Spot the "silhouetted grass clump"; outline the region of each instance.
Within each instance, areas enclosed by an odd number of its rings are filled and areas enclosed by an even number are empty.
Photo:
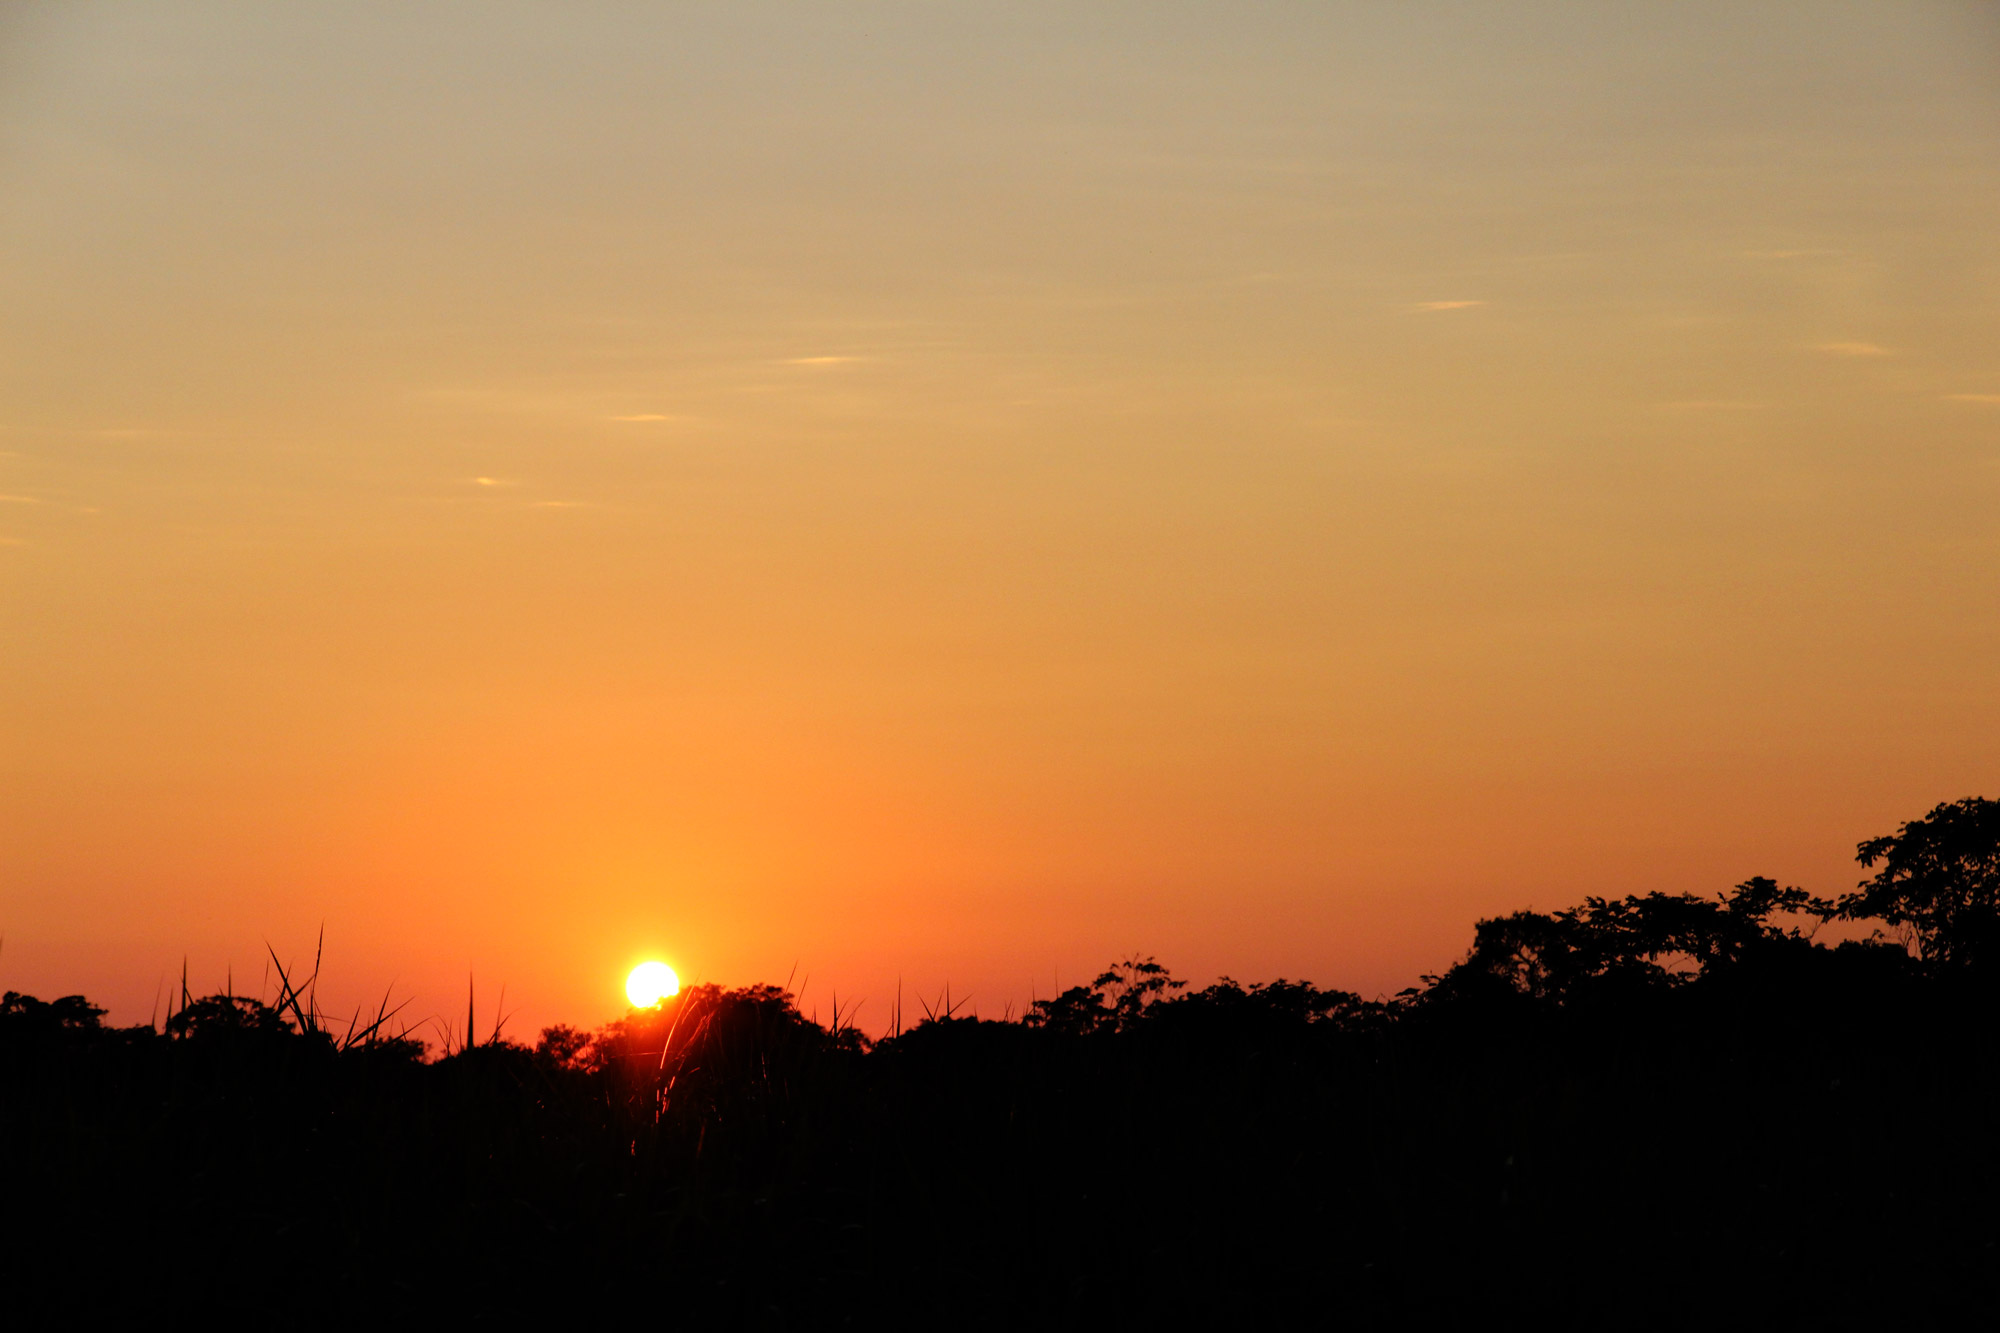
[[[388,1006],[334,1023],[282,967],[275,1000],[185,994],[161,1027],[113,1028],[82,998],[0,1000],[0,1145],[8,1290],[15,1307],[84,1319],[132,1310],[311,1324],[360,1319],[604,1323],[633,1311],[730,1327],[1335,1323],[1533,1322],[1541,1326],[1937,1318],[1990,1312],[2000,1294],[1994,1124],[2000,1124],[1992,939],[2000,913],[2000,826],[1991,801],[1950,804],[1861,849],[1877,877],[1836,902],[1755,878],[1718,897],[1646,894],[1479,922],[1468,957],[1398,997],[1372,1000],[1295,981],[1187,987],[1150,958],[1130,959],[1006,1022],[964,1017],[948,1002],[881,1040],[807,1019],[783,988],[701,986],[593,1032],[554,1026],[531,1047],[464,1029],[432,1052],[395,1027]],[[1819,943],[1814,928],[1826,919],[1876,920],[1902,936]]]

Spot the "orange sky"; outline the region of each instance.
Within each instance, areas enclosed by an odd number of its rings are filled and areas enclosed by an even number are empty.
[[[1394,991],[1461,954],[1476,916],[1630,890],[1716,890],[1756,873],[1835,892],[1853,883],[1852,845],[1946,799],[2000,789],[2000,23],[1981,5],[931,5],[9,6],[0,24],[0,988],[88,994],[138,1022],[185,957],[196,986],[261,979],[265,940],[296,958],[327,925],[327,999],[351,1005],[393,983],[417,1014],[456,1013],[471,969],[486,1009],[504,982],[515,1029],[612,1016],[626,967],[650,953],[697,981],[808,980],[806,1007],[951,988],[991,1015],[1136,949],[1201,983],[1221,973]]]

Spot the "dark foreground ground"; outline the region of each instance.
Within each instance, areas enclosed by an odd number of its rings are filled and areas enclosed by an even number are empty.
[[[1771,940],[1757,958],[1713,963],[1688,982],[1603,975],[1554,999],[1447,979],[1394,1005],[1285,985],[1181,994],[1130,966],[1019,1023],[933,1020],[876,1045],[806,1023],[777,990],[701,991],[588,1038],[556,1029],[535,1049],[491,1043],[425,1062],[406,1042],[339,1043],[253,1001],[197,1001],[168,1031],[103,1029],[85,1005],[9,996],[0,1038],[6,1306],[39,1320],[142,1315],[302,1325],[405,1319],[601,1325],[635,1314],[718,1327],[813,1328],[848,1325],[1108,1327],[1191,1323],[1661,1325],[1748,1319],[1847,1323],[1988,1316],[2000,1309],[1995,1033],[1981,991],[1928,977],[1898,949]]]
[[[833,1327],[1382,1327],[1995,1326],[2000,1293],[2000,802],[1969,797],[1857,849],[1876,877],[1834,903],[1757,878],[1712,899],[1652,894],[1482,921],[1464,961],[1389,1002],[1287,982],[1188,991],[1151,960],[1134,960],[1002,1024],[940,1014],[880,1042],[808,1022],[782,990],[699,988],[591,1034],[553,1027],[532,1048],[496,1040],[436,1054],[374,1022],[335,1032],[288,974],[273,1001],[184,995],[163,1028],[111,1029],[83,999],[0,1001],[0,1317],[8,1328],[141,1320],[291,1327],[373,1324],[814,1329]],[[1821,923],[1883,926],[1902,941],[1815,942]]]

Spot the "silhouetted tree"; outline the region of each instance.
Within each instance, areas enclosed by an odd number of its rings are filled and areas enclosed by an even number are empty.
[[[209,1041],[277,1039],[297,1035],[293,1025],[280,1011],[253,998],[218,994],[192,1001],[173,1014],[166,1023],[167,1035],[174,1038]]]
[[[1990,966],[2000,951],[2000,801],[1975,797],[1939,804],[1923,818],[1903,824],[1896,833],[1860,843],[1856,859],[1865,867],[1882,866],[1874,876],[1840,899],[1829,914],[1847,920],[1876,919],[1911,929],[1918,952],[1926,962],[1955,970]]]
[[[1559,1004],[1586,987],[1663,988],[1686,983],[1715,967],[1738,962],[1763,945],[1802,938],[1799,927],[1772,924],[1774,915],[1824,915],[1832,907],[1799,888],[1781,888],[1772,880],[1758,876],[1713,899],[1655,892],[1616,900],[1588,896],[1581,907],[1546,913],[1526,911],[1478,922],[1471,953],[1441,977],[1428,978],[1430,998],[1463,998],[1497,991]]]
[[[0,1059],[61,1057],[66,1053],[83,1049],[136,1044],[157,1037],[150,1027],[123,1028],[105,1027],[101,1021],[105,1011],[77,994],[45,1002],[31,995],[9,991],[0,997]]]
[[[574,1070],[585,1068],[593,1038],[589,1032],[568,1025],[558,1024],[543,1029],[534,1049],[537,1058],[557,1068]]]
[[[1155,1021],[1184,1024],[1197,1019],[1227,1028],[1305,1027],[1325,1023],[1338,1023],[1363,1015],[1371,1007],[1353,992],[1319,989],[1309,984],[1282,979],[1245,986],[1228,976],[1205,988],[1165,1000],[1149,1008],[1149,1016]]]
[[[33,996],[8,990],[0,999],[0,1035],[9,1038],[71,1034],[98,1030],[105,1010],[90,1003],[81,995],[64,996],[52,1001],[43,1001]]]
[[[1186,986],[1186,982],[1176,979],[1152,957],[1135,956],[1113,964],[1087,987],[1072,987],[1052,999],[1031,1004],[1022,1021],[1029,1026],[1074,1036],[1129,1030],[1151,1006]]]

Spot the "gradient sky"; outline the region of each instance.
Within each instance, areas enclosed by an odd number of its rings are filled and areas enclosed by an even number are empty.
[[[612,1016],[626,967],[649,954],[727,984],[806,977],[806,1008],[951,988],[990,1016],[1138,950],[1201,982],[1223,973],[1393,992],[1462,955],[1477,916],[1644,889],[1715,891],[1757,873],[1831,893],[1854,883],[1853,843],[2000,780],[2000,17],[1980,4],[731,4],[8,5],[0,28],[0,988],[89,995],[143,1022],[164,979],[257,985],[266,943],[297,959],[326,923],[328,1001],[413,994],[412,1016],[462,1011],[466,973],[531,1027]]]

